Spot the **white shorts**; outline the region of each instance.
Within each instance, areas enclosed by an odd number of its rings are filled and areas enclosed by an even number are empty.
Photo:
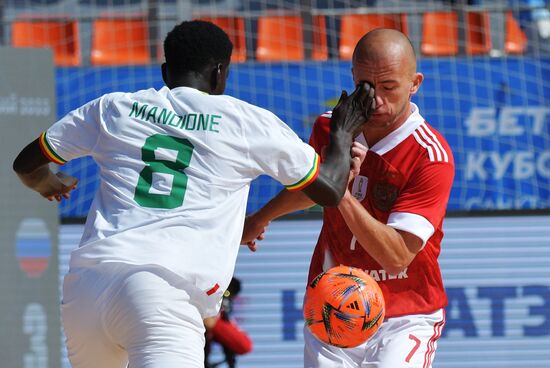
[[[434,357],[438,339],[441,335],[445,320],[444,310],[442,309],[430,314],[411,315],[386,319],[376,334],[364,344],[354,348],[345,349],[339,348],[323,343],[312,335],[307,327],[304,328],[304,368],[430,368]]]
[[[69,358],[73,368],[125,368],[128,364],[132,368],[204,368],[204,324],[199,310],[191,301],[190,292],[179,285],[175,287],[164,277],[162,271],[154,267],[146,268],[121,264],[107,263],[84,269],[73,269],[65,276],[63,289],[62,316]]]

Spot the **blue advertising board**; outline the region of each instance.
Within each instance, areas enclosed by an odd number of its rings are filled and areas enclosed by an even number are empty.
[[[446,322],[437,350],[433,366],[442,368],[519,367],[550,368],[550,270],[548,266],[550,259],[550,216],[526,216],[521,217],[447,218],[444,224],[444,237],[439,262],[449,302],[446,308]],[[265,240],[259,243],[259,251],[252,253],[244,246],[237,261],[236,276],[242,281],[242,293],[236,304],[235,318],[244,331],[250,334],[255,345],[253,353],[239,358],[239,367],[286,368],[302,366],[303,343],[303,318],[302,305],[310,259],[321,224],[321,220],[295,221],[274,221],[268,229]]]
[[[453,58],[421,59],[418,68],[426,77],[417,96],[413,98],[426,120],[444,134],[453,150],[456,164],[456,177],[449,204],[449,211],[550,208],[550,59],[512,58]],[[330,61],[286,64],[245,63],[232,66],[227,90],[228,94],[273,111],[294,129],[303,140],[307,141],[315,116],[334,106],[342,89],[353,90],[350,62]],[[151,87],[160,88],[163,84],[158,66],[109,68],[62,68],[57,70],[58,113],[62,115],[101,94],[115,91],[132,91]],[[86,215],[97,186],[97,169],[89,158],[67,164],[66,170],[82,178],[81,185],[70,200],[61,204],[61,216],[66,217],[82,217]],[[261,177],[252,184],[248,211],[254,211],[283,187],[269,178]]]
[[[444,225],[445,236],[442,243],[439,262],[449,302],[446,308],[446,323],[437,350],[433,366],[440,368],[515,368],[519,367],[550,368],[550,227],[550,216],[511,217],[486,217],[446,218]],[[265,239],[258,244],[258,251],[253,253],[243,246],[239,253],[235,274],[241,282],[242,288],[234,303],[232,316],[237,323],[252,339],[253,349],[250,354],[238,357],[238,368],[297,368],[303,366],[303,320],[302,303],[307,280],[310,259],[321,227],[321,220],[294,220],[290,221],[274,221],[268,228]],[[60,278],[68,268],[69,253],[77,247],[83,229],[83,225],[64,225],[60,233]],[[220,357],[215,355],[211,361],[221,361]],[[219,345],[215,345],[215,354],[220,352]]]

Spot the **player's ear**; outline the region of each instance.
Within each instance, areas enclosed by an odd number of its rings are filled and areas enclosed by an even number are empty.
[[[415,73],[410,90],[410,94],[411,96],[417,93],[418,89],[419,89],[422,82],[424,78],[423,74],[418,72],[416,73]]]
[[[210,93],[215,94],[219,88],[220,83],[221,65],[222,64],[217,64],[211,69],[210,76]]]
[[[226,82],[228,71],[227,69],[230,65],[225,65],[219,62],[212,71],[211,80],[212,94],[223,94],[225,90]]]

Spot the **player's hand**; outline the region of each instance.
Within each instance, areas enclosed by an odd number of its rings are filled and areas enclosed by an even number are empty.
[[[354,141],[351,148],[351,164],[350,173],[349,177],[348,184],[352,182],[354,178],[358,176],[360,172],[361,166],[365,159],[367,154],[368,148],[358,142]]]
[[[39,193],[44,197],[50,201],[56,200],[56,201],[60,202],[62,198],[66,199],[70,198],[70,192],[76,188],[78,183],[78,179],[62,172],[58,172],[54,175],[56,179],[45,192]]]
[[[350,150],[351,156],[350,172],[348,182],[348,184],[351,183],[356,176],[359,175],[361,166],[365,159],[367,154],[368,148],[358,142],[354,141]],[[326,154],[326,150],[327,146],[323,146],[321,149],[321,159],[324,160]]]
[[[364,116],[367,122],[376,108],[376,92],[374,86],[367,82],[363,81],[356,86],[356,89],[362,86],[367,90],[367,95],[363,101]]]
[[[368,82],[360,82],[349,97],[346,91],[342,91],[340,98],[332,113],[331,124],[331,129],[342,129],[347,132],[351,132],[354,137],[362,130],[364,124],[369,118],[376,107],[374,86],[373,88]]]
[[[247,245],[250,251],[254,252],[257,250],[257,246],[256,241],[262,241],[265,237],[265,232],[269,223],[264,223],[258,220],[254,215],[246,216],[241,241],[241,245]]]

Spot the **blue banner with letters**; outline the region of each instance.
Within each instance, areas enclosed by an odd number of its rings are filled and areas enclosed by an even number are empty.
[[[550,209],[550,59],[518,58],[461,58],[421,59],[418,69],[426,76],[418,95],[413,98],[425,119],[445,136],[453,150],[456,164],[456,177],[449,204],[449,211],[480,210],[530,209]],[[245,63],[232,66],[227,90],[228,94],[273,111],[295,130],[302,139],[307,141],[315,117],[335,105],[342,89],[353,90],[350,62],[335,61],[284,64]],[[163,84],[159,66],[95,68],[62,68],[57,70],[58,112],[60,116],[102,94],[114,91],[132,91],[151,87],[160,88]],[[66,170],[81,178],[81,185],[70,200],[61,204],[62,217],[82,217],[86,215],[97,186],[97,169],[91,159],[85,158],[66,164]],[[269,178],[261,177],[253,183],[247,211],[253,211],[266,202],[283,187]]]
[[[527,366],[531,368],[550,368],[550,247],[550,216],[507,216],[503,217],[463,217],[446,219],[439,263],[448,297],[448,303],[442,337],[437,343],[434,366],[440,368],[475,368],[484,367],[513,368]],[[265,240],[259,243],[259,251],[254,253],[242,248],[237,262],[236,275],[242,282],[243,292],[235,304],[235,317],[242,329],[249,333],[255,344],[253,353],[239,358],[239,367],[293,368],[302,366],[303,342],[303,316],[302,305],[312,249],[316,243],[322,220],[299,221],[275,221],[268,227]],[[414,346],[404,344],[402,353],[403,367],[407,366],[405,359]],[[377,270],[365,270],[375,279],[385,277]],[[385,282],[399,282],[399,278],[389,279]],[[406,268],[403,277],[408,278]]]
[[[522,368],[550,368],[550,246],[550,216],[527,216],[481,217],[469,216],[446,219],[439,263],[448,298],[442,338],[437,341],[437,349],[433,366],[439,368]],[[241,291],[233,302],[231,318],[252,339],[253,352],[238,357],[238,368],[303,368],[303,332],[304,324],[302,306],[311,256],[321,227],[321,219],[311,220],[280,220],[271,223],[257,252],[250,252],[245,246],[240,250],[234,275],[241,281]],[[84,229],[83,225],[63,225],[60,234],[60,277],[68,269],[69,253],[76,247]],[[405,342],[401,356],[404,361],[399,367],[407,366],[405,358],[416,351],[412,340],[408,346]],[[211,361],[222,361],[222,353],[219,344],[213,344]],[[366,270],[373,277],[385,278],[378,270]],[[386,282],[399,282],[398,278],[387,278]],[[402,273],[408,279],[406,268]]]

